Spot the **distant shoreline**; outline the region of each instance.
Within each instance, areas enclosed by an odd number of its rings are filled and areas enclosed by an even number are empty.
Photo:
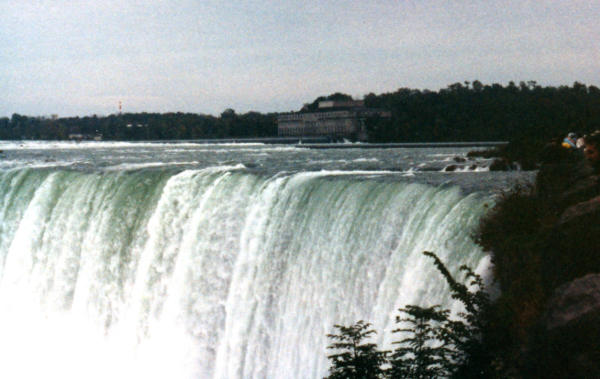
[[[40,142],[53,142],[93,144],[98,143],[120,143],[124,142],[131,143],[170,144],[168,143],[179,144],[185,143],[208,144],[250,144],[254,143],[265,144],[272,144],[293,145],[294,147],[312,149],[345,149],[354,148],[369,149],[376,148],[380,149],[393,148],[434,148],[457,147],[496,147],[508,145],[508,141],[481,141],[459,142],[417,142],[395,143],[373,143],[363,142],[359,143],[347,142],[330,142],[327,138],[313,137],[309,138],[270,137],[266,138],[238,138],[216,139],[196,139],[174,140],[111,140],[93,141],[89,140],[81,141],[57,140],[0,140],[0,143],[13,142],[13,143]]]
[[[508,142],[501,141],[493,142],[452,142],[430,143],[356,143],[320,144],[297,144],[295,147],[315,149],[336,149],[359,148],[376,148],[380,149],[391,148],[433,148],[456,147],[494,147],[507,145]]]
[[[239,138],[217,139],[187,140],[172,140],[138,141],[141,142],[172,143],[192,143],[209,144],[232,143],[251,143],[280,144],[293,145],[300,148],[319,149],[337,149],[360,148],[377,148],[381,149],[390,148],[431,148],[454,147],[495,147],[508,145],[508,141],[480,141],[458,142],[432,142],[380,143],[373,143],[363,142],[359,143],[345,142],[330,142],[327,138],[319,137],[300,138],[278,137],[270,137],[268,138]]]

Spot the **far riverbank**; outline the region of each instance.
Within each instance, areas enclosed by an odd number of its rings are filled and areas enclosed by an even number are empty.
[[[428,142],[394,143],[364,143],[342,142],[332,142],[328,137],[305,137],[301,138],[279,137],[267,137],[263,138],[238,138],[216,139],[168,140],[140,141],[141,142],[170,143],[198,143],[205,144],[254,143],[294,145],[301,148],[321,149],[375,148],[379,149],[392,148],[438,148],[455,147],[459,148],[464,147],[497,147],[509,145],[507,141],[482,141],[460,142]]]

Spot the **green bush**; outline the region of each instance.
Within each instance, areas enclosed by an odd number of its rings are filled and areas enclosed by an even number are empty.
[[[328,337],[334,341],[328,348],[338,352],[328,356],[332,363],[330,370],[329,379],[374,379],[383,377],[383,370],[381,366],[386,362],[386,358],[387,352],[378,351],[375,344],[363,342],[376,332],[370,328],[372,325],[361,320],[353,325],[348,326],[334,325],[338,332],[337,334],[328,334]]]
[[[396,323],[406,323],[407,327],[394,330],[393,333],[404,333],[406,337],[394,343],[399,345],[390,356],[391,368],[387,371],[390,378],[429,378],[448,377],[452,369],[452,358],[453,352],[446,341],[446,337],[450,331],[444,327],[448,322],[449,310],[440,310],[438,305],[426,308],[417,306],[408,305],[400,310],[407,317],[397,317]]]
[[[423,253],[432,258],[437,268],[450,286],[452,297],[464,305],[464,311],[451,319],[449,309],[440,309],[439,305],[424,307],[409,305],[399,309],[404,317],[397,317],[396,322],[403,325],[393,333],[402,333],[402,339],[392,343],[398,347],[391,352],[377,350],[376,345],[363,343],[364,339],[375,333],[370,324],[359,321],[350,327],[335,325],[340,334],[329,334],[328,337],[334,341],[328,348],[340,351],[327,357],[331,360],[330,378],[429,378],[458,377],[465,378],[494,377],[495,372],[492,367],[492,355],[486,348],[486,331],[489,326],[490,304],[489,296],[485,291],[481,277],[473,272],[469,267],[462,266],[460,271],[464,273],[464,283],[456,281],[436,255],[430,252]]]

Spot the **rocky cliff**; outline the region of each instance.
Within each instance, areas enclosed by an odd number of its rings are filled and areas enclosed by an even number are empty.
[[[481,225],[479,241],[484,248],[492,253],[496,278],[503,293],[495,302],[488,339],[498,358],[498,364],[502,371],[516,377],[600,377],[600,181],[596,171],[585,161],[580,153],[550,146],[544,153],[535,185],[518,188],[515,192],[507,193]]]

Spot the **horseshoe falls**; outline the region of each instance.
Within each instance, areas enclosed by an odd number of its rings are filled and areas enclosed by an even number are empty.
[[[484,272],[490,261],[471,240],[474,229],[493,201],[494,189],[515,181],[515,177],[481,171],[448,173],[412,169],[444,160],[434,148],[410,159],[398,152],[394,163],[381,158],[393,152],[311,152],[290,148],[184,145],[58,145],[47,144],[27,146],[5,145],[6,156],[0,171],[0,377],[127,378],[320,378],[328,373],[327,333],[332,333],[334,324],[349,324],[361,319],[373,323],[380,346],[391,346],[397,309],[408,304],[453,306],[445,283],[423,251],[434,251],[455,274],[463,263]]]

